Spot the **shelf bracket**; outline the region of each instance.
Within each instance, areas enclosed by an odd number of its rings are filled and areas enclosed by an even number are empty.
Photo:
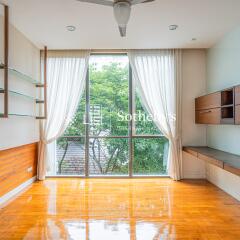
[[[45,102],[45,100],[36,100],[36,103],[39,104],[44,104]]]
[[[45,85],[43,84],[36,84],[36,87],[39,88],[44,88]]]

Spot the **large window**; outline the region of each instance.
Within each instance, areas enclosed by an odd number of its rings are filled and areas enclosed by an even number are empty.
[[[168,147],[168,140],[161,133],[143,107],[134,85],[127,55],[92,55],[90,58],[89,69],[86,81],[86,91],[80,102],[76,115],[62,137],[57,140],[57,144],[56,175],[109,176],[113,175],[122,176],[147,175],[166,175]]]

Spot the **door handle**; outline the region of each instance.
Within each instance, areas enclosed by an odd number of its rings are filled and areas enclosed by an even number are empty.
[[[198,112],[201,114],[205,114],[213,112],[210,110],[206,111],[202,111]]]

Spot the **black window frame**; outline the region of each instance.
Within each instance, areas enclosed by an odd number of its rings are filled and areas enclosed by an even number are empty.
[[[155,175],[141,174],[141,175],[133,173],[134,149],[134,139],[138,139],[161,138],[165,136],[162,134],[156,134],[152,135],[148,134],[135,134],[135,122],[132,118],[128,124],[128,135],[124,136],[98,136],[90,135],[90,127],[89,129],[90,123],[90,81],[89,68],[88,66],[85,82],[86,85],[85,90],[85,96],[86,100],[85,109],[85,135],[73,136],[62,136],[70,139],[77,138],[85,138],[85,175],[66,175],[69,176],[77,176],[85,178],[121,178],[144,177],[148,178],[155,177],[168,177],[168,174],[158,174],[160,175],[154,174]],[[99,175],[89,175],[89,143],[91,138],[97,138],[101,139],[110,138],[114,139],[115,138],[128,139],[129,145],[129,153],[128,170],[128,174],[122,175],[109,175],[107,174],[103,175],[97,174]],[[129,99],[128,106],[129,113],[132,117],[135,112],[135,100],[136,94],[135,87],[133,84],[132,69],[129,61],[129,80],[128,78],[129,90],[128,94]],[[100,55],[105,56],[109,55],[114,56],[127,56],[127,53],[106,53],[91,53],[90,56],[98,56]],[[56,175],[57,176],[66,176],[64,175]]]

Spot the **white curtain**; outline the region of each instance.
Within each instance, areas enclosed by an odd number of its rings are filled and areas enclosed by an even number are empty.
[[[63,134],[75,113],[79,102],[85,87],[85,80],[87,71],[90,52],[86,50],[87,51],[48,51],[47,68],[47,102],[48,106],[47,111],[47,119],[40,122],[40,141],[39,148],[38,171],[38,180],[44,180],[46,173],[48,166],[48,152],[47,148],[50,143],[54,141]]]
[[[171,178],[175,180],[180,180],[181,178],[182,167],[181,144],[181,89],[182,85],[181,80],[181,50],[130,50],[128,54],[137,90],[143,105],[148,112],[152,117],[156,125],[159,129],[169,141],[168,168],[168,172]]]

